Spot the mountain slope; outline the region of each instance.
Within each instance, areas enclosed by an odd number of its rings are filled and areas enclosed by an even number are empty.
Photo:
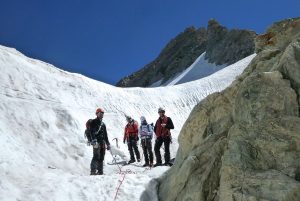
[[[256,56],[238,79],[222,92],[210,95],[199,103],[192,111],[179,136],[179,147],[174,166],[160,178],[151,182],[159,186],[152,186],[143,195],[142,200],[146,200],[149,195],[153,196],[153,189],[157,189],[159,200],[169,201],[182,200],[213,201],[251,201],[255,200],[278,201],[300,201],[300,68],[300,17],[277,22],[268,29],[266,33],[257,37],[256,42]]]
[[[140,70],[120,80],[117,84],[117,86],[122,87],[145,87],[151,85],[156,82],[162,79],[163,83],[174,75],[182,71],[186,68],[193,63],[196,58],[205,51],[207,37],[206,30],[203,28],[197,29],[193,27],[186,28],[186,30],[170,41],[155,60],[148,64]]]
[[[175,78],[179,74],[189,67],[198,57],[206,51],[205,59],[209,60],[209,63],[213,63],[226,66],[232,64],[245,57],[254,53],[254,39],[256,35],[255,32],[246,30],[229,30],[225,27],[221,26],[216,20],[209,20],[207,30],[204,28],[197,29],[193,27],[187,29],[169,42],[156,59],[138,71],[120,80],[117,84],[117,86],[124,87],[134,87],[138,86],[143,87],[156,86],[158,82],[162,85],[167,85],[167,82]],[[204,72],[210,71],[203,68]],[[198,77],[195,80],[203,77]]]
[[[216,65],[208,62],[205,58],[206,52],[204,52],[204,53],[200,55],[192,65],[184,71],[177,77],[169,82],[168,81],[166,82],[168,86],[174,85],[176,84],[180,84],[196,80],[200,77],[200,78],[205,77],[218,71],[225,67],[225,65]]]
[[[150,170],[133,166],[128,166],[121,171],[117,166],[110,166],[105,163],[113,161],[111,154],[107,152],[105,162],[103,177],[89,177],[89,164],[92,156],[91,147],[87,147],[83,135],[86,119],[93,118],[96,107],[102,107],[105,111],[104,120],[108,129],[109,140],[114,144],[113,138],[122,139],[123,129],[125,122],[124,114],[131,115],[136,119],[141,115],[145,115],[150,122],[154,122],[157,117],[157,109],[160,105],[165,107],[168,115],[172,117],[175,127],[173,134],[174,141],[171,147],[172,157],[176,153],[178,145],[177,140],[178,133],[193,107],[202,99],[211,93],[222,90],[227,86],[239,75],[252,59],[254,55],[201,80],[181,85],[151,89],[136,88],[124,89],[112,86],[90,79],[78,74],[66,72],[44,62],[28,58],[15,50],[7,47],[0,46],[0,84],[1,89],[0,100],[0,200],[112,200],[116,195],[116,189],[120,184],[119,179],[125,178],[117,195],[117,200],[138,200],[147,182],[163,173],[167,168],[161,167]],[[127,154],[127,148],[124,144],[120,144],[120,152]]]

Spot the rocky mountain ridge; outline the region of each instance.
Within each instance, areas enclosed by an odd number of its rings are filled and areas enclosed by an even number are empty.
[[[147,87],[161,79],[163,84],[165,82],[190,66],[200,55],[206,51],[206,57],[210,63],[215,63],[219,65],[224,64],[230,65],[247,56],[251,55],[254,51],[254,40],[256,33],[252,31],[235,29],[229,30],[225,27],[221,26],[217,21],[212,19],[208,23],[207,29],[203,28],[196,29],[195,27],[189,27],[169,42],[156,59],[138,71],[120,80],[116,85],[120,87]]]

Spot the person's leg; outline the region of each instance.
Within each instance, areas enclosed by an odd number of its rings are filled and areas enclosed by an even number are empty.
[[[148,165],[149,164],[149,160],[148,156],[147,149],[146,139],[143,139],[142,142],[142,147],[145,160],[145,165]]]
[[[96,174],[102,175],[103,173],[103,163],[105,155],[105,144],[103,143],[99,146],[100,156],[99,154],[98,167],[98,173]]]
[[[95,175],[96,173],[96,171],[98,166],[98,162],[97,158],[98,160],[100,154],[99,152],[99,149],[95,148],[93,148],[93,156],[90,166],[91,171],[91,175]]]
[[[137,142],[136,140],[132,140],[132,144],[136,157],[139,162],[140,160],[140,153],[138,149]]]
[[[153,165],[153,157],[152,144],[152,140],[151,139],[147,139],[146,143],[147,141],[147,151],[149,155],[150,165]]]
[[[156,165],[154,166],[161,165],[162,163],[160,151],[160,149],[162,145],[163,141],[161,137],[160,137],[156,139],[154,148],[156,159]]]
[[[170,144],[171,140],[170,137],[165,137],[164,140],[164,144],[165,152],[164,156],[165,160],[165,165],[169,165],[170,161]]]
[[[130,155],[130,161],[132,162],[133,161],[134,163],[135,159],[133,149],[131,140],[129,140],[128,143],[128,148]]]

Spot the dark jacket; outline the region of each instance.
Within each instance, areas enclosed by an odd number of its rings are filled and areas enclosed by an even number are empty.
[[[162,118],[158,118],[158,120],[156,122],[154,129],[154,131],[157,137],[166,137],[171,135],[170,130],[170,129],[174,129],[174,125],[170,117],[165,116]],[[162,123],[163,125],[163,123],[167,125],[164,127],[161,126]]]
[[[106,126],[102,121],[97,118],[91,121],[90,128],[91,135],[92,139],[97,139],[97,142],[100,143],[106,143],[106,145],[110,145],[110,143],[108,139]],[[101,125],[101,129],[100,127]]]

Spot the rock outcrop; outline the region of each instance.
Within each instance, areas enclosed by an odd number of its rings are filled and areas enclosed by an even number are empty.
[[[193,27],[188,28],[182,33],[169,42],[156,59],[138,71],[120,80],[116,85],[120,87],[147,87],[160,80],[164,83],[177,74],[183,71],[191,65],[200,55],[206,51],[206,58],[211,63],[215,63],[218,65],[225,64],[229,65],[234,63],[241,59],[246,57],[254,53],[254,39],[256,36],[256,32],[245,30],[229,30],[221,25],[215,20],[209,20],[207,31],[204,27],[197,29]]]
[[[208,24],[207,35],[208,35],[206,51],[206,59],[211,63],[216,63],[217,65],[228,64],[226,65],[232,64],[238,61],[243,58],[244,58],[253,53],[255,48],[254,44],[254,40],[257,34],[253,31],[235,29],[229,30],[225,27],[220,25],[216,20],[210,20]]]
[[[161,177],[151,184],[157,183],[158,199],[166,201],[300,201],[300,119],[299,115],[300,101],[300,18],[286,20],[276,23],[267,30],[266,34],[258,36],[256,40],[256,49],[257,55],[243,73],[231,86],[219,93],[212,94],[198,104],[193,110],[185,124],[179,136],[179,148],[174,166]],[[146,190],[140,200],[143,200],[149,194]]]

